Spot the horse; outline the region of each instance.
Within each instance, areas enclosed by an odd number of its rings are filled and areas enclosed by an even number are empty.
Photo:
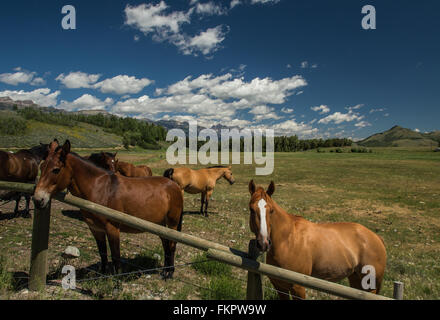
[[[49,145],[40,143],[40,145],[27,149],[20,150],[15,153],[0,151],[0,180],[6,181],[28,183],[35,183],[38,174],[40,162],[44,160],[47,156],[49,151]],[[25,215],[29,216],[29,211],[30,195],[25,193],[13,192],[7,192],[0,195],[1,200],[16,200],[16,205],[14,211],[15,215],[17,215],[20,200],[23,195],[26,200],[26,204]]]
[[[55,194],[67,188],[73,195],[154,223],[165,226],[171,229],[181,231],[182,225],[183,197],[177,184],[163,177],[129,178],[108,171],[99,167],[75,154],[70,152],[71,144],[67,139],[62,147],[55,141],[51,143],[49,155],[42,167],[42,172],[34,193],[34,200],[37,206],[43,208],[47,206],[51,197]],[[106,236],[110,246],[114,272],[120,272],[120,232],[135,233],[140,233],[140,231],[110,220],[102,216],[81,210],[82,215],[96,241],[101,259],[101,272],[106,273],[107,257]],[[164,279],[172,278],[174,271],[174,259],[176,247],[176,242],[161,238],[165,256],[164,263],[165,267],[161,274]]]
[[[145,165],[134,166],[133,164],[117,160],[115,166],[117,171],[123,175],[127,177],[147,177],[152,176],[152,169]]]
[[[272,265],[329,281],[336,282],[348,277],[351,287],[379,294],[386,266],[386,250],[383,239],[378,235],[360,224],[343,222],[333,223],[313,223],[300,216],[291,215],[281,208],[272,198],[275,188],[273,180],[266,191],[261,187],[256,187],[252,179],[249,184],[249,190],[251,197],[249,205],[250,211],[250,229],[255,234],[258,248],[267,254],[266,262]],[[289,293],[295,298],[305,299],[305,288],[301,286],[287,283],[270,277],[270,280],[278,292],[279,299],[289,299]],[[364,270],[365,266],[373,267],[375,272],[375,286],[372,277],[368,286],[363,286],[363,279],[366,275]],[[374,276],[370,268],[370,276]]]
[[[84,159],[88,160],[95,164],[97,166],[105,169],[112,172],[116,172],[116,162],[115,158],[117,153],[111,154],[113,153],[105,152],[101,152],[99,153],[94,153],[88,156],[84,157]]]
[[[175,181],[180,187],[182,191],[182,196],[184,192],[195,194],[201,193],[201,206],[200,213],[206,217],[208,216],[208,204],[217,181],[222,177],[226,179],[231,185],[235,183],[235,180],[232,174],[231,167],[217,166],[196,170],[184,167],[178,168],[170,168],[164,171],[163,176]]]

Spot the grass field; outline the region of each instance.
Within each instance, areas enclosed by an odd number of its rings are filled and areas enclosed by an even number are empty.
[[[236,182],[232,187],[225,181],[219,181],[210,204],[210,217],[199,216],[200,196],[185,195],[184,232],[246,251],[248,242],[253,236],[248,227],[249,210],[247,185],[251,178],[266,187],[272,179],[277,184],[273,199],[292,214],[299,214],[312,221],[351,221],[363,224],[383,237],[387,248],[388,260],[382,294],[392,297],[393,281],[403,281],[405,286],[404,297],[408,299],[440,299],[440,154],[427,149],[373,148],[373,153],[319,153],[315,151],[294,153],[276,153],[273,175],[255,177],[255,166],[233,165],[233,171]],[[32,220],[24,217],[12,218],[13,203],[0,206],[0,253],[0,294],[2,298],[17,299],[196,299],[245,299],[246,273],[238,269],[207,261],[206,257],[197,250],[178,244],[174,279],[166,282],[161,280],[157,271],[129,274],[122,277],[94,279],[101,277],[97,272],[100,261],[94,240],[85,223],[81,221],[77,209],[54,201],[52,211],[49,256],[51,286],[43,293],[29,293],[25,289],[29,264]],[[155,268],[162,265],[163,255],[159,238],[146,234],[130,235],[122,234],[121,251],[125,259],[124,272]],[[68,262],[77,268],[77,291],[63,291],[59,284],[61,267],[65,262],[59,256],[68,244],[80,248],[81,258]],[[151,165],[154,175],[161,175],[168,166],[163,151],[120,151],[117,156],[122,160]],[[329,299],[334,297],[307,289],[308,299]],[[273,299],[275,295],[267,278],[264,282],[266,299]],[[85,150],[78,151],[86,155]]]

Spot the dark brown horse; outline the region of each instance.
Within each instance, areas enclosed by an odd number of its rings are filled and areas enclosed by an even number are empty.
[[[290,215],[278,205],[272,198],[275,188],[273,180],[266,191],[261,187],[257,188],[252,179],[249,184],[249,190],[251,195],[250,204],[250,229],[256,235],[258,246],[262,251],[267,251],[267,263],[286,269],[330,281],[338,281],[348,277],[351,287],[379,294],[386,265],[386,250],[382,238],[362,225],[355,223],[313,223],[299,216]],[[278,291],[280,299],[289,299],[289,292],[295,298],[305,299],[305,287],[294,285],[275,279],[270,278],[271,282]],[[365,279],[368,269],[370,277],[375,275],[375,283],[373,287],[370,279],[369,286],[365,286]]]
[[[94,153],[89,156],[83,158],[92,162],[97,166],[110,171],[112,172],[116,172],[116,160],[115,158],[117,153],[102,152],[98,153]]]
[[[49,145],[40,143],[40,145],[27,149],[20,150],[15,153],[0,151],[0,180],[6,181],[28,183],[35,183],[38,173],[40,162],[48,157]],[[16,200],[16,205],[14,210],[14,214],[18,214],[18,208],[21,197],[24,196],[26,200],[26,205],[25,214],[29,216],[29,210],[30,196],[29,194],[14,192],[7,192],[0,195],[0,198],[6,200]]]
[[[168,179],[162,177],[130,178],[99,168],[90,162],[70,152],[70,143],[68,139],[62,147],[55,142],[51,142],[49,155],[42,167],[41,177],[37,185],[34,196],[37,206],[46,207],[52,195],[67,188],[73,195],[154,223],[167,226],[171,229],[181,231],[182,222],[183,198],[178,185]],[[139,231],[97,215],[81,210],[83,216],[97,242],[102,264],[102,269],[104,273],[107,261],[106,237],[108,238],[114,267],[117,273],[120,269],[120,232],[139,233]],[[174,259],[176,242],[161,238],[163,244],[166,269],[161,273],[164,278],[171,278],[174,271]]]
[[[152,169],[145,165],[134,166],[133,164],[117,160],[116,161],[116,170],[123,175],[127,177],[147,177],[152,176]]]
[[[182,193],[186,192],[192,194],[196,194],[201,193],[201,206],[200,213],[208,217],[208,204],[217,181],[222,177],[228,181],[231,185],[235,183],[235,180],[232,174],[231,166],[227,167],[221,166],[216,166],[195,170],[186,167],[176,168],[172,168],[168,169],[164,172],[163,176],[168,178],[176,182],[180,186]]]

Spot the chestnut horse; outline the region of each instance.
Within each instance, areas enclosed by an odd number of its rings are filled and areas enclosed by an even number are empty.
[[[15,153],[0,151],[0,180],[6,181],[28,183],[35,183],[38,174],[40,162],[47,157],[49,150],[49,145],[40,143],[40,145],[27,149],[20,150]],[[29,211],[30,195],[25,193],[13,192],[7,192],[0,196],[2,199],[15,200],[16,204],[14,211],[15,214],[18,214],[18,208],[21,197],[24,196],[26,200],[26,205],[25,214],[29,216]]]
[[[116,160],[116,171],[127,177],[147,177],[152,176],[152,171],[148,166],[144,165],[134,166],[133,164]]]
[[[256,187],[252,179],[249,184],[250,200],[250,227],[257,239],[257,245],[261,251],[267,251],[266,263],[307,275],[335,282],[348,277],[351,287],[379,294],[386,265],[386,250],[382,238],[362,225],[355,223],[313,223],[299,216],[291,215],[281,208],[272,198],[275,188],[273,180],[266,191],[261,187]],[[305,288],[274,279],[270,279],[273,285],[279,292],[279,299],[289,299],[289,293],[294,297],[305,299]],[[363,270],[364,266],[374,267],[375,273],[375,287],[371,285],[371,289],[363,288],[362,282],[367,273]]]
[[[148,166],[144,165],[135,166],[129,163],[120,161],[115,159],[117,153],[112,154],[107,152],[103,152],[99,153],[96,153],[84,158],[91,161],[96,165],[112,172],[118,172],[127,177],[147,177],[152,176],[152,171]]]
[[[128,178],[97,167],[90,162],[70,152],[71,145],[68,139],[63,146],[59,146],[55,141],[50,144],[50,152],[45,162],[42,166],[42,173],[35,190],[34,199],[37,206],[46,207],[51,197],[55,194],[67,188],[73,195],[125,213],[161,225],[166,225],[171,229],[180,231],[182,226],[183,197],[177,184],[163,177],[134,178]],[[106,270],[107,259],[106,236],[108,239],[114,268],[116,272],[120,271],[120,232],[137,233],[142,232],[119,223],[112,221],[104,217],[81,210],[84,219],[96,240],[102,263],[102,272]],[[161,273],[164,279],[172,277],[174,270],[174,259],[176,243],[162,238],[165,260],[164,264],[166,269]]]
[[[235,180],[232,174],[231,167],[217,166],[196,170],[184,167],[178,168],[172,168],[168,169],[164,172],[163,176],[168,178],[176,182],[182,190],[182,196],[184,191],[191,194],[196,194],[201,193],[201,205],[200,214],[204,213],[207,218],[208,214],[208,206],[209,200],[214,190],[217,181],[222,177],[226,179],[231,185],[235,183]],[[205,205],[205,209],[203,210],[204,205]]]

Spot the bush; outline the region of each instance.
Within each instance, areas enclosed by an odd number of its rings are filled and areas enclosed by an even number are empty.
[[[7,117],[3,118],[0,118],[0,134],[13,135],[20,135],[25,133],[26,129],[26,121],[20,118],[12,117]]]
[[[237,279],[233,279],[227,276],[223,275],[219,277],[214,277],[210,282],[208,288],[201,289],[201,298],[205,300],[239,300],[244,299],[245,295],[242,285],[243,283]]]
[[[206,255],[206,253],[204,253],[196,256],[192,261],[194,263],[192,266],[195,270],[203,274],[208,275],[217,275],[215,276],[224,275],[229,275],[231,271],[231,266],[223,263],[212,260],[209,260]]]

